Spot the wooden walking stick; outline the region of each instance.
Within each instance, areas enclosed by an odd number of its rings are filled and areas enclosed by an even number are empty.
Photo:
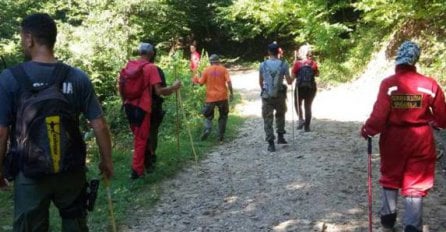
[[[189,137],[191,145],[195,160],[196,165],[197,167],[198,161],[198,157],[195,148],[192,135],[191,130],[188,124],[186,123],[185,122],[186,127]],[[178,93],[178,97],[180,106],[181,108],[182,114],[184,119],[186,119],[186,115],[182,102],[181,94],[179,88],[177,92]]]
[[[180,122],[179,114],[179,110],[181,107],[182,115],[186,120],[186,116],[182,101],[180,89],[179,88],[176,92],[176,120],[177,124],[176,126],[177,132],[176,137],[177,135],[177,145],[178,151],[180,146],[179,139],[179,120]],[[196,164],[198,163],[198,159],[195,148],[194,144],[193,139],[189,125],[186,122],[186,127],[190,140],[190,141]],[[178,79],[176,71],[176,62],[174,65],[174,76],[177,81]],[[174,55],[174,61],[176,61],[176,52]]]
[[[180,90],[176,91],[176,135],[177,147],[177,151],[181,150],[180,149],[179,131],[179,126],[180,128],[179,121],[179,100],[180,102],[179,95],[179,91]],[[176,54],[175,52],[174,57],[173,72],[175,80],[178,80],[178,78],[176,70]]]
[[[103,178],[107,195],[108,206],[110,215],[110,219],[112,226],[112,230],[113,232],[117,232],[116,223],[114,215],[114,213],[112,201],[110,185],[110,181],[104,174]]]
[[[115,219],[113,207],[111,190],[110,185],[110,179],[106,177],[105,173],[102,173],[102,178],[105,185],[105,188],[107,196],[108,207],[110,219],[110,222],[112,226],[112,230],[113,232],[117,232],[116,221]],[[99,154],[99,158],[100,160],[100,156]]]

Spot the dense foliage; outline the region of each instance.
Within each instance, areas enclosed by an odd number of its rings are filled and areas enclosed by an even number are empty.
[[[416,37],[429,54],[423,62],[433,72],[446,66],[439,60],[445,60],[441,49],[445,47],[444,40],[445,6],[441,0],[421,1],[417,0],[395,1],[369,0],[317,0],[313,1],[295,0],[215,0],[211,1],[191,0],[132,0],[126,1],[94,0],[39,1],[23,0],[0,0],[3,6],[0,10],[0,35],[0,54],[6,61],[7,65],[11,65],[21,60],[18,43],[17,26],[22,17],[32,12],[41,11],[48,12],[58,20],[60,35],[58,40],[57,53],[60,58],[87,71],[93,80],[102,100],[106,101],[114,95],[116,73],[131,55],[133,50],[139,41],[143,40],[155,43],[166,54],[175,50],[183,50],[188,57],[188,44],[197,43],[199,50],[204,49],[212,53],[219,53],[231,58],[241,58],[245,60],[260,61],[265,56],[265,46],[275,40],[284,48],[286,57],[291,62],[294,50],[304,43],[311,43],[315,51],[315,56],[322,64],[322,81],[337,82],[351,79],[363,66],[368,60],[372,51],[384,41],[393,38],[388,51],[389,57],[402,40]]]
[[[446,55],[445,51],[446,45],[445,41],[446,35],[445,29],[446,21],[446,6],[442,0],[432,0],[424,1],[416,0],[394,1],[363,0],[353,5],[358,9],[364,12],[363,22],[370,27],[377,28],[381,28],[384,30],[379,35],[391,39],[387,52],[389,57],[393,56],[397,47],[403,40],[412,39],[420,43],[422,47],[421,63],[423,70],[439,79],[443,85],[446,84],[446,77],[444,76],[446,69]]]

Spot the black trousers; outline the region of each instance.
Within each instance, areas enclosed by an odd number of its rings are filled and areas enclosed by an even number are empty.
[[[316,87],[312,88],[304,87],[301,88],[297,87],[296,86],[294,94],[295,100],[295,106],[299,119],[299,121],[304,121],[304,128],[309,131],[312,115],[312,103],[316,95],[317,89]],[[304,105],[305,117],[306,118],[303,117],[302,104]]]
[[[154,104],[153,106],[152,104],[152,109],[150,121],[150,131],[148,141],[146,148],[146,157],[145,161],[150,162],[154,157],[155,156],[158,143],[158,138],[159,128],[163,120],[164,116],[166,112],[162,109],[162,104]]]
[[[219,113],[218,126],[218,133],[219,139],[223,139],[225,131],[228,118],[229,110],[229,104],[228,100],[222,100],[224,101],[211,102],[205,103],[204,107],[203,108],[202,113],[205,118],[205,131],[210,132],[211,130],[212,125],[212,121],[214,117],[214,108],[218,108]]]

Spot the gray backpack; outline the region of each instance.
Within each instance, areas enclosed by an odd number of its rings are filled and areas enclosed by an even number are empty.
[[[262,66],[263,84],[261,96],[266,99],[279,97],[281,93],[285,92],[286,95],[286,87],[283,83],[283,74],[282,70],[284,61],[281,61],[280,65],[275,69],[268,66],[267,62],[264,62]]]

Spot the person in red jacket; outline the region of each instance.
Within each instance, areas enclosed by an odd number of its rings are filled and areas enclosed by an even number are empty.
[[[196,46],[193,44],[191,45],[190,46],[190,53],[191,51],[190,60],[190,67],[192,74],[192,78],[197,77],[199,64],[200,60],[200,54],[197,50]]]
[[[368,138],[377,134],[381,134],[379,144],[381,156],[381,176],[379,181],[383,189],[382,193],[383,205],[380,212],[383,231],[392,231],[397,217],[396,206],[398,191],[401,188],[401,194],[404,198],[405,211],[403,221],[405,232],[415,232],[422,231],[422,206],[423,198],[433,186],[436,154],[431,124],[442,128],[446,128],[446,110],[445,99],[443,91],[436,81],[417,72],[415,65],[419,58],[421,48],[415,43],[407,40],[399,47],[396,59],[395,74],[383,80],[380,87],[378,96],[370,116],[360,131],[363,138]]]
[[[310,132],[310,126],[312,115],[312,104],[317,92],[317,85],[315,79],[315,77],[319,76],[319,70],[317,62],[313,60],[310,45],[306,44],[307,45],[302,45],[299,49],[298,54],[295,53],[295,61],[293,65],[292,72],[292,78],[296,79],[295,86],[294,99],[294,103],[295,109],[299,119],[299,123],[297,129],[304,129],[305,132]],[[303,114],[302,105],[304,105],[305,114]],[[310,78],[306,81],[302,80],[305,78]],[[310,70],[308,72],[307,66]]]
[[[163,88],[161,85],[162,82],[157,67],[153,64],[149,62],[154,54],[154,47],[149,43],[140,43],[138,51],[140,55],[139,59],[129,61],[126,66],[126,69],[136,69],[142,66],[144,82],[146,89],[140,97],[132,100],[124,99],[124,108],[134,136],[134,148],[132,164],[131,179],[136,179],[142,176],[144,172],[145,166],[146,149],[147,149],[150,132],[150,121],[152,109],[152,90],[158,95],[168,95],[176,91],[181,87],[181,83],[175,82],[171,87]]]

